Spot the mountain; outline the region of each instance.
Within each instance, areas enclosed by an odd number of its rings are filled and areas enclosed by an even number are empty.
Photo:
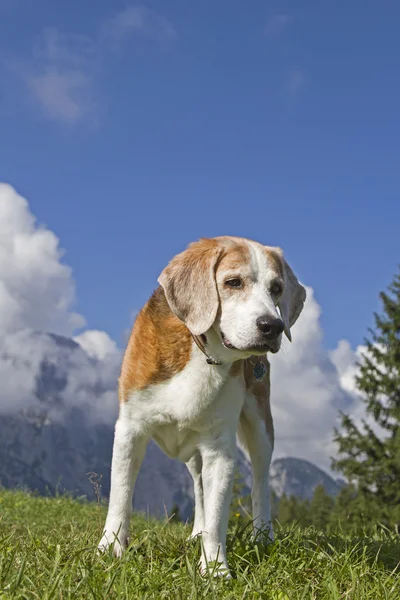
[[[290,457],[286,457],[274,460],[271,466],[270,475],[270,484],[278,498],[284,494],[287,496],[296,496],[303,499],[311,499],[317,486],[322,484],[327,494],[333,497],[337,495],[345,483],[341,480],[335,480],[329,475],[321,469],[312,463],[306,460]]]
[[[6,361],[9,378],[18,384],[14,390],[15,398],[0,399],[0,483],[3,487],[36,490],[41,494],[53,494],[57,491],[68,491],[75,495],[96,499],[96,480],[101,487],[101,495],[107,498],[109,493],[114,421],[116,417],[117,401],[115,389],[121,357],[105,362],[90,356],[72,339],[50,334],[28,332],[18,338],[18,347],[23,343],[26,350],[23,360],[18,362],[9,347],[0,351],[0,361]],[[155,515],[168,514],[175,503],[179,506],[181,515],[184,519],[191,517],[193,506],[193,491],[191,478],[184,464],[171,460],[152,442],[149,446],[137,480],[134,496],[134,508]],[[271,485],[277,496],[294,494],[304,498],[311,497],[316,486],[321,482],[329,494],[336,495],[341,485],[310,462],[294,458],[282,458],[274,461],[271,470]],[[248,489],[251,489],[251,469],[242,454],[239,463]],[[25,386],[20,399],[21,381]],[[32,380],[31,387],[26,386]]]

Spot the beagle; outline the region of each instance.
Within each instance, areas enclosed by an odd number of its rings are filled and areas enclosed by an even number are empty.
[[[234,474],[237,440],[251,462],[253,472],[252,503],[254,532],[267,528],[272,539],[269,482],[269,470],[274,442],[274,435],[269,396],[270,388],[268,352],[275,353],[280,349],[283,331],[291,341],[290,329],[302,311],[307,294],[284,258],[282,251],[244,238],[225,236],[198,240],[171,260],[158,278],[159,286],[137,316],[124,357],[119,380],[119,415],[116,423],[111,470],[111,485],[108,514],[98,551],[103,551],[111,545],[117,557],[127,548],[133,489],[149,440],[153,439],[167,455],[185,462],[194,481],[195,515],[192,536],[202,535],[202,572],[212,561],[220,573],[230,577],[226,554],[226,537]]]

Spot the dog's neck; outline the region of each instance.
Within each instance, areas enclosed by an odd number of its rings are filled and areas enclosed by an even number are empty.
[[[195,343],[200,350],[205,356],[207,364],[216,366],[223,365],[222,361],[215,358],[207,351],[207,338],[205,334],[199,336],[192,334],[193,339]]]

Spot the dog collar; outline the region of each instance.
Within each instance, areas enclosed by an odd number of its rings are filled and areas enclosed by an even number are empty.
[[[206,342],[207,344],[207,339],[205,335],[203,334],[199,336],[196,336],[192,334],[193,339],[198,347],[201,351],[206,357],[206,362],[211,365],[220,365],[224,364],[222,362],[217,360],[207,353],[205,346]]]
[[[200,350],[206,356],[206,360],[207,364],[214,365],[222,365],[223,363],[217,360],[207,353],[205,346],[207,339],[203,333],[201,336],[196,336],[192,334],[193,339]],[[262,381],[267,371],[267,367],[265,365],[262,361],[257,361],[254,366],[253,371],[254,378],[258,381]]]

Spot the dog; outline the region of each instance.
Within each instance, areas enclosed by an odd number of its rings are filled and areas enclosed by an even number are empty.
[[[128,547],[128,533],[134,486],[149,440],[153,439],[168,456],[185,462],[194,482],[195,512],[192,536],[202,535],[201,569],[204,574],[211,564],[218,574],[230,576],[226,553],[226,538],[236,458],[237,442],[251,462],[253,471],[252,504],[254,534],[266,528],[272,538],[269,480],[269,470],[274,443],[274,432],[270,404],[270,387],[268,353],[279,352],[283,332],[291,342],[291,329],[303,309],[307,293],[286,261],[280,248],[267,246],[245,238],[224,236],[197,240],[172,259],[159,276],[159,285],[136,318],[124,356],[119,379],[119,414],[116,421],[111,470],[111,486],[108,513],[98,551],[105,551],[111,544],[117,557]]]

